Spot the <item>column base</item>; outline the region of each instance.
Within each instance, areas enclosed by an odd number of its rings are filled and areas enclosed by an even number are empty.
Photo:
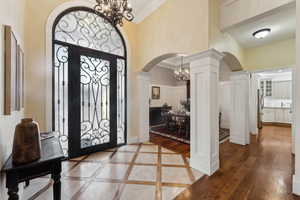
[[[243,146],[247,145],[246,141],[244,141],[244,139],[239,137],[239,136],[230,135],[230,142],[236,144],[243,145]]]
[[[295,174],[293,177],[293,194],[300,196],[300,181],[299,176],[298,178]]]
[[[211,161],[205,156],[200,156],[202,155],[193,156],[192,154],[190,161],[190,167],[191,167],[209,176],[213,175],[220,167],[220,165],[219,156],[217,155],[213,156],[212,160]]]
[[[139,139],[140,138],[136,137],[131,138],[133,137],[127,139],[127,144],[135,144],[139,143]]]
[[[149,142],[150,140],[150,138],[149,133],[148,135],[143,137],[139,139],[139,142],[142,143]]]

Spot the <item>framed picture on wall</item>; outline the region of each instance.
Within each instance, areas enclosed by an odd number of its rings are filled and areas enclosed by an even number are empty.
[[[23,94],[22,96],[23,90],[23,64],[23,55],[22,50],[20,46],[21,45],[18,45],[17,50],[17,60],[16,77],[16,86],[15,90],[16,104],[16,110],[19,111],[23,108]]]
[[[160,87],[154,86],[152,86],[152,99],[156,100],[160,99]]]
[[[26,107],[25,106],[25,65],[24,52],[20,47],[20,71],[21,69],[20,76],[20,85],[21,83],[20,89],[21,107],[22,108]]]
[[[17,100],[18,86],[18,47],[17,40],[15,36],[12,31],[12,28],[9,26],[4,26],[5,34],[5,66],[4,71],[5,69],[5,85],[4,110],[4,114],[6,115],[10,115],[12,111],[18,110],[18,98]]]

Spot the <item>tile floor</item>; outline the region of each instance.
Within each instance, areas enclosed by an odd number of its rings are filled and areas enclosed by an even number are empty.
[[[170,200],[174,198],[194,182],[204,175],[200,172],[189,167],[189,160],[182,155],[169,150],[157,145],[146,143],[148,144],[128,145],[116,149],[98,153],[68,161],[63,162],[62,179],[62,200],[142,200]],[[52,188],[48,178],[46,177],[37,179],[25,190],[23,199],[52,200]],[[48,186],[32,198],[28,195],[33,189],[40,188],[43,184]]]

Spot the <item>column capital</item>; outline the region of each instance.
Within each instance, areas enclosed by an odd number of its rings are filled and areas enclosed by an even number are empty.
[[[222,58],[223,60],[224,55],[225,54],[221,53],[218,51],[214,49],[208,49],[208,50],[198,53],[191,55],[185,58],[185,62],[188,63],[189,63],[206,58],[210,58],[220,61]]]
[[[191,74],[196,73],[200,70],[201,71],[215,71],[213,72],[219,71],[220,67],[221,59],[223,58],[223,54],[213,49],[209,49],[209,50],[189,56],[189,57],[185,60],[189,62],[191,71],[190,70]]]
[[[247,71],[239,71],[237,72],[231,72],[230,75],[230,79],[233,80],[243,80],[251,78],[249,77],[250,73]]]

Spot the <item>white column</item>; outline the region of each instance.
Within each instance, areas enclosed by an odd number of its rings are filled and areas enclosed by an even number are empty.
[[[138,93],[139,99],[138,112],[139,118],[138,116],[139,124],[139,139],[138,137],[139,142],[148,142],[149,140],[149,98],[150,76],[148,72],[140,72],[138,76]]]
[[[257,135],[258,133],[258,78],[256,74],[252,74],[250,78],[249,93],[249,130],[253,135]]]
[[[191,158],[190,163],[191,167],[196,169],[208,175],[211,175],[219,169],[219,127],[218,123],[219,109],[218,98],[219,74],[220,60],[222,59],[223,55],[215,50],[209,50],[202,53],[194,55],[188,58],[190,61],[191,87]]]
[[[295,154],[295,140],[296,124],[295,118],[296,116],[295,111],[296,95],[296,88],[298,89],[296,85],[296,71],[294,68],[292,71],[292,103],[291,107],[292,113],[292,153]]]
[[[300,34],[300,5],[299,1],[296,2],[297,6],[297,19],[296,46],[296,55],[295,85],[295,96],[293,99],[295,100],[294,105],[294,123],[295,133],[294,131],[295,137],[294,135],[295,143],[295,174],[293,177],[293,193],[299,195],[300,195],[300,68],[299,70],[300,64]]]
[[[230,125],[230,142],[242,145],[246,145],[250,143],[249,119],[249,78],[249,74],[246,72],[236,72],[231,74],[231,85],[232,83],[231,92],[231,113],[230,118],[232,123]]]

